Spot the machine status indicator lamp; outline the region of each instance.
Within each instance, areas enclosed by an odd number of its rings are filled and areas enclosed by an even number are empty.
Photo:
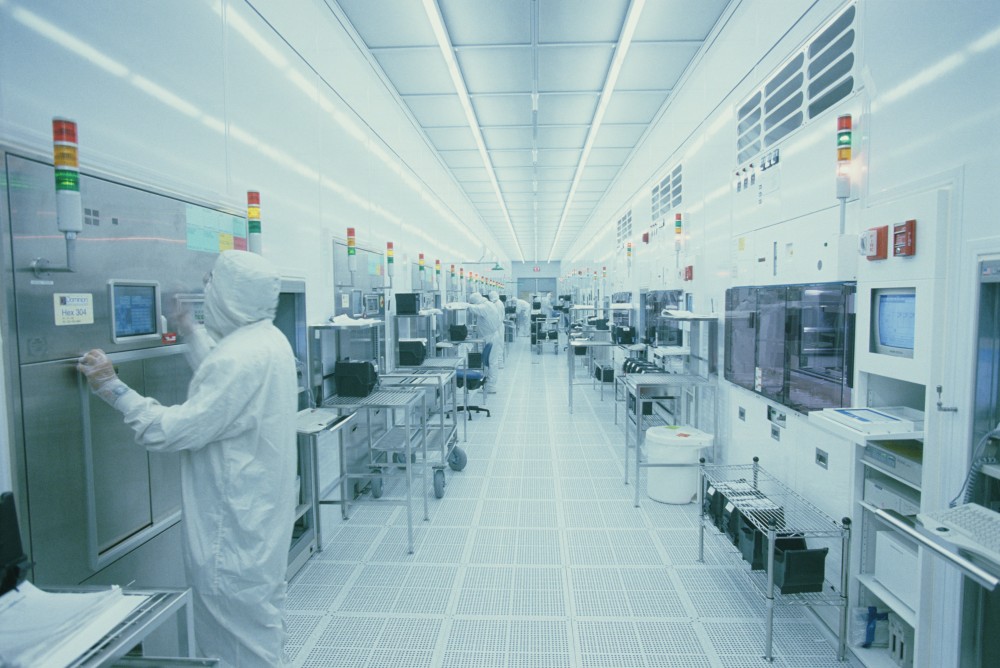
[[[347,227],[347,253],[350,257],[356,255],[356,243],[355,228],[351,227]]]

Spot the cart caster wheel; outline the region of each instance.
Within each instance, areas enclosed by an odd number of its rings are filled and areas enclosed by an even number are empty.
[[[444,470],[438,469],[434,471],[433,483],[435,498],[440,499],[444,496],[445,480],[445,475]]]
[[[376,499],[381,498],[383,494],[384,489],[383,484],[383,479],[379,478],[376,478],[371,480],[371,489],[372,497]]]
[[[456,446],[452,450],[448,458],[448,464],[453,471],[461,471],[466,467],[467,461],[467,455],[462,448]]]

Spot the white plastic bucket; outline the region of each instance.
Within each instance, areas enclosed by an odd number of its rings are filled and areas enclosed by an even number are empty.
[[[688,504],[696,498],[699,475],[698,464],[701,451],[712,444],[713,435],[691,427],[679,426],[650,427],[646,432],[645,443],[648,464],[653,465],[648,468],[647,493],[650,499],[663,503],[676,504]],[[685,466],[656,467],[656,464],[691,465]]]

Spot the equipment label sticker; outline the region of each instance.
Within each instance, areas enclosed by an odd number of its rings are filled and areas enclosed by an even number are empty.
[[[93,295],[89,293],[55,293],[53,297],[54,303],[54,317],[56,326],[94,324],[93,308]]]

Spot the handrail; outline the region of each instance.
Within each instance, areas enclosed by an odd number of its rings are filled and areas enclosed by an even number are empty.
[[[941,540],[926,534],[916,527],[914,520],[906,517],[896,511],[887,509],[875,509],[874,513],[896,530],[932,551],[935,555],[944,560],[981,586],[990,591],[994,590],[1000,582],[1000,578],[987,571],[944,545]]]

